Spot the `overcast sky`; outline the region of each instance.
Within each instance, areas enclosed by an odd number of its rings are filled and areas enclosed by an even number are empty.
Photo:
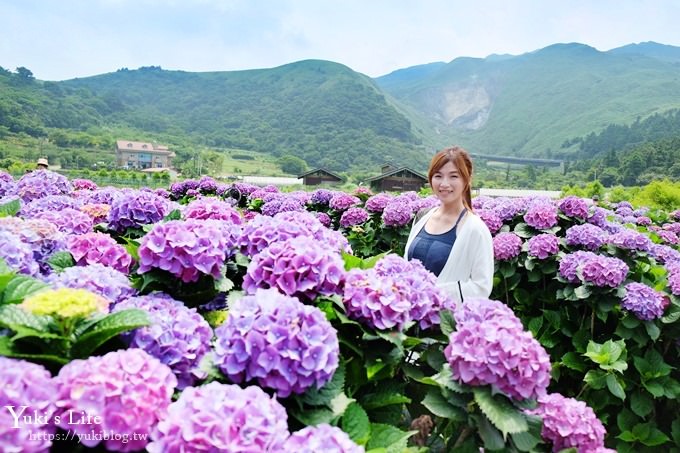
[[[630,43],[651,41],[680,46],[680,1],[674,0],[345,0],[0,0],[0,66],[12,70],[20,66],[27,67],[40,80],[61,80],[111,72],[123,67],[131,69],[151,65],[187,71],[223,71],[272,67],[310,58],[335,61],[372,77],[383,75],[397,69],[437,61],[450,61],[460,56],[484,57],[490,54],[519,54],[557,43],[580,42],[604,51]]]

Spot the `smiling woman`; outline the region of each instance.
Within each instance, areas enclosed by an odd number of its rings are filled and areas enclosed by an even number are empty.
[[[471,298],[488,297],[492,289],[494,266],[491,234],[483,221],[473,213],[471,199],[471,187],[473,168],[469,154],[462,147],[451,147],[439,151],[432,159],[428,173],[428,178],[433,192],[441,202],[440,206],[432,209],[414,221],[406,246],[406,259],[419,259],[426,268],[437,276],[437,285],[446,291],[448,295],[459,303]]]

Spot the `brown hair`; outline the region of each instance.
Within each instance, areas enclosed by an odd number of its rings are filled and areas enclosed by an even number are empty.
[[[465,184],[463,191],[463,205],[472,213],[471,190],[473,167],[472,162],[468,152],[464,149],[458,146],[454,146],[443,149],[434,155],[430,163],[428,171],[428,179],[431,187],[434,174],[440,170],[443,166],[449,162],[453,163],[458,170],[459,174],[463,179]]]

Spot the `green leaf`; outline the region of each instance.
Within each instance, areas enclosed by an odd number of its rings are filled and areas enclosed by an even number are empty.
[[[579,354],[575,352],[569,352],[564,354],[560,362],[567,368],[581,372],[585,371],[587,367],[586,364]]]
[[[50,327],[52,323],[51,317],[45,316],[38,316],[26,311],[18,305],[13,304],[11,305],[0,306],[0,327],[5,327],[15,332],[21,337],[25,337],[30,336],[44,338],[62,338],[50,332]],[[21,332],[32,332],[31,334],[25,335]]]
[[[653,422],[648,422],[639,424],[633,427],[632,432],[635,437],[642,443],[647,446],[656,446],[661,445],[669,441],[670,439],[667,435],[660,431]]]
[[[418,431],[411,431],[405,432],[391,425],[375,423],[371,424],[371,437],[366,446],[366,450],[370,450],[378,448],[385,448],[389,452],[402,452],[407,446],[408,439]]]
[[[39,292],[49,288],[49,285],[32,277],[25,275],[16,275],[8,282],[2,295],[2,304],[18,304],[28,297]]]
[[[644,418],[651,413],[654,407],[654,404],[651,398],[641,391],[637,391],[631,395],[631,401],[630,405],[633,412],[637,415]]]
[[[347,408],[351,403],[355,402],[355,399],[347,397],[347,395],[343,392],[341,392],[332,399],[330,403],[330,407],[335,417],[338,417],[343,415]]]
[[[350,437],[354,442],[360,445],[366,445],[371,435],[371,425],[365,410],[358,403],[351,403],[347,408],[342,418],[342,428]]]
[[[15,199],[7,203],[0,205],[0,217],[9,217],[14,216],[20,211],[21,207],[21,203],[19,199]]]
[[[346,369],[344,364],[340,364],[330,381],[327,382],[324,386],[319,389],[312,387],[299,397],[304,403],[312,405],[329,405],[332,400],[343,391],[345,383]]]
[[[440,417],[456,421],[463,421],[466,419],[464,410],[452,404],[443,396],[438,388],[431,388],[426,395],[422,402],[423,405],[433,414]]]
[[[478,432],[483,442],[485,448],[491,451],[496,451],[503,450],[505,446],[505,440],[501,432],[492,425],[486,417],[476,414],[473,417],[477,425]]]
[[[659,327],[652,321],[645,321],[644,323],[645,329],[652,341],[656,341],[659,337],[661,332]]]
[[[619,380],[618,376],[612,374],[608,374],[606,378],[606,383],[609,390],[613,395],[622,400],[625,400],[626,395],[622,384],[622,380]]]
[[[517,303],[524,305],[531,305],[533,298],[531,293],[527,289],[520,287],[518,287],[513,290],[513,297]]]
[[[181,210],[179,209],[174,209],[174,210],[164,217],[162,221],[165,222],[173,220],[181,220],[182,218]]]
[[[538,333],[543,325],[543,317],[538,316],[540,317],[531,318],[531,319],[528,323],[527,327],[530,332],[531,330],[531,332],[535,338],[537,337]]]
[[[489,387],[475,387],[473,390],[475,400],[481,410],[486,416],[492,424],[502,432],[505,438],[507,434],[523,432],[528,430],[528,424],[524,415],[510,404],[507,399],[501,395],[492,395]]]
[[[600,344],[590,341],[587,347],[587,351],[583,355],[589,358],[600,366],[603,370],[609,370],[613,369],[622,372],[627,369],[626,356],[626,348],[624,339],[615,341],[609,340],[603,344]]]
[[[673,440],[676,445],[680,446],[680,418],[677,418],[672,422],[671,427],[671,432]]]
[[[215,284],[215,289],[219,292],[228,292],[233,289],[235,285],[233,281],[226,277],[223,277],[215,281],[214,286]]]
[[[451,334],[451,333],[455,331],[456,325],[455,319],[453,317],[452,313],[448,310],[442,310],[440,313],[440,327],[443,334],[448,338]]]
[[[649,380],[655,378],[669,375],[673,368],[664,362],[663,357],[655,349],[650,349],[645,353],[644,357],[635,356],[633,359],[635,368],[638,370],[643,380]]]
[[[629,329],[633,329],[640,325],[640,320],[634,316],[629,315],[625,315],[621,322],[625,327]]]
[[[447,364],[445,364],[441,367],[441,371],[435,375],[431,378],[435,383],[442,387],[457,393],[463,393],[467,390],[454,380],[450,366]]]
[[[589,370],[584,377],[584,381],[592,388],[597,390],[598,389],[602,389],[606,384],[606,378],[607,374],[601,370]]]
[[[71,350],[73,358],[85,358],[92,354],[96,349],[107,341],[121,333],[151,324],[147,312],[137,309],[128,309],[109,314],[94,324],[79,337],[78,337]]]
[[[40,362],[42,361],[55,363],[61,365],[68,363],[68,359],[51,354],[38,354],[24,353],[18,350],[10,338],[6,336],[0,336],[0,356],[3,356]]]
[[[126,242],[124,246],[125,250],[130,254],[134,261],[139,261],[139,255],[138,251],[140,244],[137,240],[131,238],[123,237],[122,239]]]
[[[622,431],[632,430],[633,426],[638,422],[638,417],[632,412],[625,408],[621,410],[617,416],[617,424],[618,428]]]
[[[317,409],[293,410],[289,411],[295,418],[305,425],[311,426],[326,423],[331,423],[336,418],[331,410],[327,408],[319,408]]]
[[[396,392],[388,386],[386,387],[381,387],[378,392],[366,394],[362,399],[362,406],[368,410],[379,408],[391,405],[408,403],[412,402],[410,398],[402,394]]]
[[[74,259],[70,252],[66,251],[60,251],[52,254],[48,261],[49,266],[57,273],[62,272],[64,269],[75,266],[76,264]]]
[[[586,285],[582,285],[582,286],[577,287],[574,289],[574,293],[578,299],[587,299],[591,296],[592,292],[591,291]]]
[[[540,431],[538,436],[534,435],[530,432],[524,432],[511,434],[511,437],[514,443],[518,450],[525,452],[530,452],[535,451],[535,447],[541,442]]]
[[[532,237],[536,235],[536,233],[525,223],[521,222],[516,225],[513,231],[516,235],[524,239],[527,239]]]

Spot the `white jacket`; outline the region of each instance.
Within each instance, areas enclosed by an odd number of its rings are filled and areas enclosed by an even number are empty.
[[[456,239],[449,256],[441,272],[437,278],[437,286],[441,288],[457,302],[461,303],[460,292],[462,292],[464,300],[472,298],[487,298],[491,293],[493,284],[494,266],[493,244],[490,231],[481,218],[472,213],[468,212],[457,227]],[[408,259],[408,251],[413,240],[438,208],[435,208],[426,213],[411,229],[406,245],[404,258]]]

